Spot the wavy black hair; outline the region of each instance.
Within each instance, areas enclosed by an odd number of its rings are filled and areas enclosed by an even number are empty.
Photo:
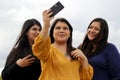
[[[92,20],[88,26],[87,30],[88,28],[89,30],[90,25],[94,22],[99,22],[100,24],[100,31],[98,35],[94,40],[90,41],[88,38],[87,33],[86,35],[83,41],[83,42],[78,48],[82,50],[87,57],[90,57],[96,54],[100,54],[98,53],[101,52],[107,44],[109,31],[107,22],[105,22],[107,21],[102,18],[96,18]],[[93,48],[93,44],[97,45],[96,46],[96,50],[95,48],[94,52],[92,52]]]

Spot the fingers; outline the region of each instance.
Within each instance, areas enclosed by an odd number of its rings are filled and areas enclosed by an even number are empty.
[[[31,55],[28,55],[22,59],[27,59],[33,56]]]
[[[73,56],[73,58],[79,59],[77,58],[83,59],[84,55],[82,51],[77,49],[71,52],[71,56]]]
[[[45,16],[49,18],[50,18],[50,16],[53,12],[50,10],[46,10],[44,11],[43,12],[43,16]]]
[[[82,67],[87,69],[88,67],[88,62],[87,58],[81,50],[77,49],[78,50],[75,50],[71,52],[71,56],[73,56],[73,58],[80,60],[80,61],[82,65]]]
[[[50,16],[53,12],[50,11],[52,10],[47,10],[43,11],[43,12],[42,16],[43,18],[44,27],[49,28],[50,26],[50,21],[55,17],[50,17]]]
[[[42,16],[43,14],[43,19],[46,20],[46,19],[50,20],[54,17],[49,17],[51,16],[53,12],[50,10],[47,10],[43,11],[43,12]]]
[[[19,65],[21,67],[25,67],[30,65],[34,62],[35,58],[30,55],[27,56],[21,59],[19,59],[16,61],[17,65]]]
[[[34,60],[35,58],[31,56],[33,55],[29,55],[25,57],[24,56],[23,60],[30,63],[34,62]]]
[[[36,58],[32,57],[32,55],[29,55],[25,57],[24,56],[23,61],[25,61],[29,63],[33,63],[35,59]]]

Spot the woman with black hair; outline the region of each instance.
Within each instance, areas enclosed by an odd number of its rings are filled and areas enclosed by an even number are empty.
[[[117,49],[115,45],[111,43],[108,42],[108,36],[109,32],[108,25],[106,21],[107,20],[105,20],[101,18],[96,18],[92,20],[89,25],[87,29],[87,32],[82,44],[79,47],[87,57],[89,62],[92,66],[94,70],[94,75],[92,80],[120,80],[120,54]]]
[[[42,28],[40,22],[35,19],[29,19],[25,21],[22,28],[21,32],[18,37],[18,39],[11,51],[7,58],[5,66],[2,72],[2,80],[38,80],[39,77],[41,73],[41,66],[39,61],[33,54],[32,50],[32,46],[34,42],[34,40],[38,35]]]
[[[32,48],[35,56],[41,61],[42,72],[40,76],[39,80],[91,80],[93,75],[93,69],[89,64],[87,58],[82,52],[81,50],[77,49],[75,49],[72,45],[72,33],[73,29],[70,23],[64,18],[59,18],[55,19],[55,20],[52,25],[50,25],[50,21],[54,18],[49,16],[53,13],[49,11],[51,10],[45,10],[43,13],[43,25],[44,25],[42,30],[35,40],[35,42]],[[49,32],[49,28],[50,30],[50,35]]]

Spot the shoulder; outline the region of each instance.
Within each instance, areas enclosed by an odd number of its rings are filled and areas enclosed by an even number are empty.
[[[116,46],[112,43],[108,43],[104,51],[107,56],[109,55],[114,56],[119,56],[120,54]]]
[[[117,47],[112,43],[108,43],[106,48],[110,50],[117,50]]]

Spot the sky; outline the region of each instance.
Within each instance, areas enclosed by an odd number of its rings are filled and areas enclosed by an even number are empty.
[[[120,38],[118,37],[120,33],[120,24],[119,26],[120,20],[120,0],[59,0],[64,6],[64,9],[58,13],[55,17],[55,18],[62,17],[66,18],[71,24],[73,28],[73,46],[77,47],[82,41],[85,35],[87,27],[92,20],[97,17],[103,18],[108,22],[109,28],[109,36],[108,41],[114,44],[118,49],[120,52]],[[42,13],[43,11],[48,9],[58,1],[58,0],[11,0],[0,0],[0,74],[3,67],[4,67],[7,56],[9,53],[15,42],[18,35],[21,30],[23,24],[25,20],[29,19],[34,18],[40,21],[41,24],[43,24],[42,19]]]

